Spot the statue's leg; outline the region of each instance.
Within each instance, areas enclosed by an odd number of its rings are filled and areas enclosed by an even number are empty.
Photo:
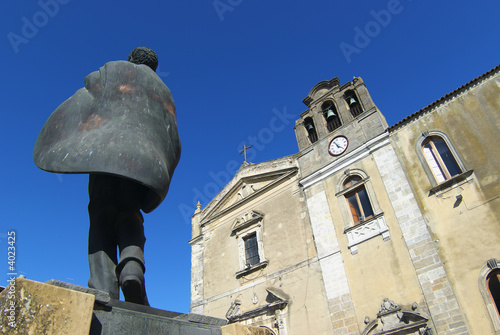
[[[115,299],[119,299],[119,293],[118,282],[115,271],[117,260],[116,220],[118,213],[115,207],[109,197],[109,190],[113,188],[113,181],[109,181],[105,176],[95,175],[91,175],[89,182],[89,191],[90,201],[88,206],[90,223],[89,236],[88,253],[90,273],[90,277],[88,283],[88,287],[108,292],[111,298]]]
[[[144,235],[143,217],[140,211],[140,207],[147,191],[145,187],[135,182],[129,180],[123,179],[120,185],[120,195],[119,199],[120,211],[117,222],[118,236],[118,243],[120,255],[120,260],[116,268],[116,274],[119,279],[119,283],[126,301],[149,306],[145,288],[144,271],[145,273],[144,248],[146,239]]]
[[[121,213],[119,221],[119,238],[120,260],[116,269],[116,274],[119,279],[119,283],[126,301],[149,306],[145,289],[145,283],[144,274],[145,270],[144,253],[144,247],[145,241],[143,223],[143,219],[141,214],[138,210],[137,212],[125,212]]]

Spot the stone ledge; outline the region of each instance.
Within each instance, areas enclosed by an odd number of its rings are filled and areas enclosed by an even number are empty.
[[[447,180],[436,186],[432,187],[429,191],[429,196],[432,196],[436,194],[439,196],[440,193],[443,193],[449,189],[453,188],[454,187],[463,182],[465,182],[469,181],[469,177],[473,174],[473,170],[468,170]]]
[[[273,332],[267,328],[261,327],[250,326],[246,326],[239,324],[230,324],[223,327],[222,328],[222,335],[274,335],[274,332]]]
[[[248,274],[259,269],[263,268],[267,266],[269,262],[266,260],[259,263],[255,264],[248,268],[236,272],[236,278],[240,278],[240,277]]]
[[[111,299],[110,298],[109,294],[106,292],[95,289],[80,286],[73,284],[68,283],[53,279],[52,279],[44,283],[51,285],[68,289],[85,293],[91,294],[95,296],[95,302],[105,304],[109,303]]]

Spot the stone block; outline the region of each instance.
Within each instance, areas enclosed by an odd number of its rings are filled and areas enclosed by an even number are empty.
[[[37,282],[17,277],[0,295],[0,304],[1,308],[0,325],[2,334],[33,334],[56,335],[66,334],[79,335],[88,335],[90,328],[94,303],[94,295],[69,289]]]

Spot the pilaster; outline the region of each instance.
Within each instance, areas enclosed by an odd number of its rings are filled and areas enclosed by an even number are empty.
[[[359,332],[343,260],[330,211],[325,191],[321,183],[318,183],[305,190],[307,197],[307,204],[312,228],[325,288],[333,330],[333,334],[359,334]]]
[[[203,290],[204,270],[203,266],[204,246],[204,241],[200,226],[201,210],[201,204],[198,202],[197,208],[192,218],[192,227],[193,239],[189,242],[191,246],[191,313],[203,314],[204,304],[204,294]]]

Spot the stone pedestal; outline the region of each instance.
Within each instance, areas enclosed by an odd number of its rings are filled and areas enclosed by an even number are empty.
[[[193,314],[184,314],[166,311],[140,305],[115,300],[111,300],[108,304],[102,305],[96,304],[93,315],[90,335],[129,334],[157,334],[180,335],[222,335],[221,326],[226,324],[226,320],[219,319]]]
[[[0,318],[0,334],[33,334],[56,335],[66,334],[83,335],[89,334],[91,324],[94,302],[94,295],[69,289],[32,281],[27,279],[17,278],[2,291],[0,298],[1,313]]]

